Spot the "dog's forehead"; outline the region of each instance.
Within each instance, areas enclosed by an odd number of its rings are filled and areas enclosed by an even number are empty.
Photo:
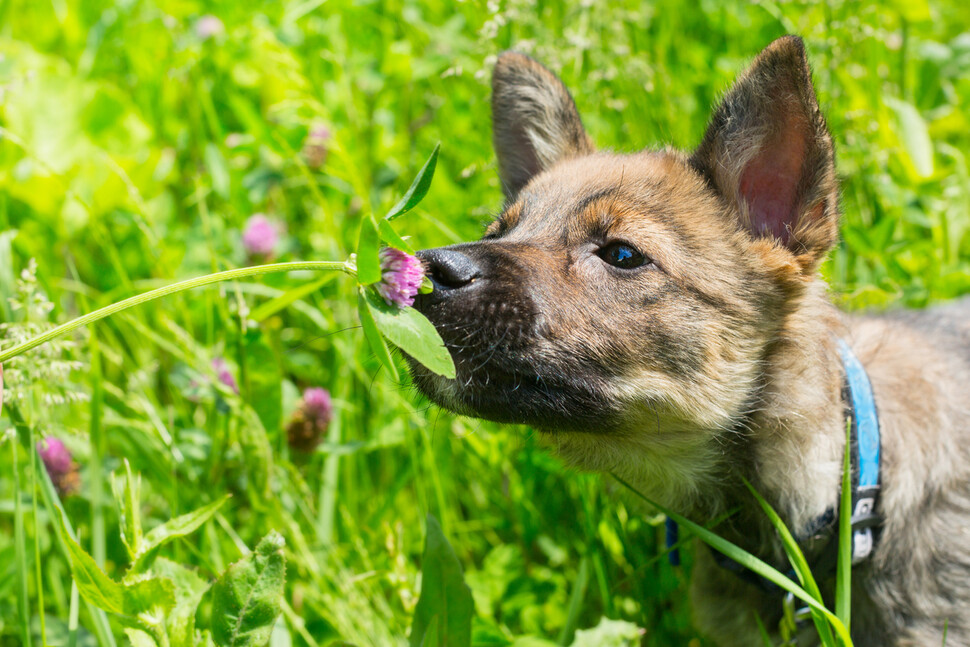
[[[524,188],[506,215],[518,235],[561,235],[593,223],[582,222],[610,215],[610,210],[632,212],[646,217],[648,212],[664,211],[665,204],[684,192],[685,177],[692,174],[678,154],[650,151],[629,155],[600,153],[564,161],[538,176]]]

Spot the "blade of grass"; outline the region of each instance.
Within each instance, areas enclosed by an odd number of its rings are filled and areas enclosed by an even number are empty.
[[[451,524],[452,520],[448,513],[450,509],[447,504],[443,482],[441,464],[436,458],[433,439],[428,426],[420,424],[419,429],[424,457],[424,473],[430,476],[431,488],[434,495],[434,499],[440,519],[440,526],[445,533],[451,532]]]
[[[584,556],[580,563],[577,575],[570,598],[567,614],[567,619],[560,632],[557,641],[559,645],[568,646],[572,642],[582,609],[589,580],[589,556]]]
[[[839,545],[836,581],[835,609],[839,618],[846,627],[850,627],[851,613],[851,576],[852,556],[851,501],[851,420],[847,418],[846,425],[842,486],[839,516]]]
[[[326,455],[323,466],[318,497],[316,532],[318,545],[329,546],[333,543],[335,531],[335,513],[339,486],[340,466],[341,456],[337,454]],[[343,436],[343,428],[346,412],[340,407],[335,413],[328,429],[327,441],[339,445]],[[335,396],[336,401],[342,401],[347,399],[349,395],[349,380],[340,380]],[[338,370],[342,362],[341,354],[346,351],[342,346],[341,351],[336,357],[334,370]]]
[[[367,288],[361,288],[358,292],[358,315],[365,338],[380,363],[387,368],[393,380],[397,382],[400,378],[398,370],[382,334],[378,329],[372,313],[366,302],[363,290]]]
[[[382,276],[381,260],[379,255],[380,245],[380,239],[376,223],[373,217],[368,214],[361,221],[357,254],[358,281],[364,285],[375,283],[381,280]]]
[[[68,647],[76,647],[77,643],[78,633],[79,599],[79,593],[76,582],[75,583],[72,578],[71,587],[68,627]]]
[[[291,628],[296,631],[309,647],[320,647],[318,643],[307,630],[305,620],[293,610],[285,598],[282,601],[282,608],[284,617]]]
[[[754,616],[759,632],[762,641],[765,647],[774,647],[772,642],[769,634],[759,614],[755,612]]]
[[[29,490],[31,494],[32,517],[34,534],[33,538],[38,612],[40,622],[41,640],[41,645],[47,645],[47,638],[43,578],[40,539],[40,526],[37,501],[37,484],[38,462],[37,452],[31,451]],[[32,448],[36,446],[33,427],[28,427],[28,447]]]
[[[689,545],[693,538],[687,531],[679,532],[677,542],[645,561],[641,563],[628,575],[614,584],[614,588],[619,588],[627,584],[635,577],[639,577],[647,570],[659,561],[664,559],[668,559],[670,553],[676,550],[684,548]],[[739,511],[740,507],[735,507],[723,513],[710,522],[705,526],[709,529],[716,528],[724,521],[731,517]]]
[[[416,176],[412,184],[402,198],[389,211],[383,218],[388,221],[393,220],[403,215],[415,207],[422,200],[429,190],[436,166],[441,143],[437,143],[431,154]]]
[[[608,617],[614,616],[613,602],[604,558],[600,548],[601,544],[597,539],[598,533],[597,525],[601,516],[595,508],[594,495],[595,487],[593,479],[584,479],[580,486],[580,499],[583,513],[582,519],[586,534],[586,544],[591,547],[588,555],[591,560],[596,584],[604,609],[604,614]]]
[[[17,605],[20,624],[21,638],[25,647],[32,647],[32,638],[30,630],[30,611],[28,584],[29,578],[29,568],[27,562],[26,542],[24,524],[24,514],[22,502],[22,493],[16,436],[10,440],[13,461],[15,521],[15,547],[18,575],[20,583],[17,601]]]
[[[89,602],[84,601],[93,624],[92,628],[101,647],[117,647],[106,613]],[[48,512],[53,516],[61,514],[67,525],[67,516],[51,481],[45,472],[42,476],[40,489]],[[65,540],[60,533],[55,533],[58,539],[58,543],[66,560],[70,559]],[[70,536],[76,540],[76,534],[68,524],[67,528]],[[72,583],[72,591],[76,589],[76,584]]]
[[[755,489],[747,479],[743,479],[745,485],[757,501],[779,534],[788,557],[803,587],[819,602],[824,604],[820,591],[812,574],[808,563],[800,547],[783,521],[773,508]],[[818,631],[821,642],[826,646],[834,646],[836,643],[824,615],[813,609],[810,609],[813,621]]]
[[[695,523],[648,498],[616,474],[611,472],[613,477],[638,497],[665,514],[692,532],[700,539],[721,553],[802,600],[812,608],[823,613],[846,646],[852,645],[851,638],[846,627],[837,616],[816,600],[799,585],[774,568],[750,553]]]
[[[89,438],[93,454],[89,466],[91,476],[88,485],[91,501],[91,549],[93,558],[100,568],[104,568],[106,557],[106,537],[104,513],[102,502],[104,498],[104,460],[106,451],[105,440],[101,425],[103,394],[100,352],[96,325],[91,327],[89,339],[89,344],[92,390],[90,405]]]
[[[325,275],[316,281],[291,289],[253,309],[249,316],[249,320],[259,323],[272,316],[285,308],[322,288],[325,284],[334,278],[332,275]]]

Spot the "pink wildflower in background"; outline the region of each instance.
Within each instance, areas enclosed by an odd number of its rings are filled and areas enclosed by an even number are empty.
[[[328,426],[332,417],[332,399],[330,394],[326,389],[319,387],[315,387],[305,390],[303,397],[303,402],[304,410],[315,423],[323,427]]]
[[[216,37],[221,36],[225,30],[224,25],[220,19],[213,15],[209,14],[199,18],[195,25],[195,29],[197,37],[204,41]]]
[[[214,358],[211,363],[212,368],[216,371],[218,381],[238,395],[239,391],[238,384],[229,369],[228,364],[224,358],[218,357],[220,358]]]
[[[412,306],[423,280],[424,270],[420,260],[416,257],[394,248],[384,248],[380,252],[382,279],[377,286],[378,291],[389,305],[395,305],[401,308]]]
[[[272,255],[277,245],[279,236],[278,227],[263,214],[253,214],[247,221],[242,236],[243,245],[248,255],[252,257],[268,257]]]
[[[303,146],[302,153],[306,162],[307,166],[314,169],[322,167],[326,161],[329,150],[328,144],[331,137],[331,131],[326,126],[318,124],[311,127]]]
[[[46,470],[59,494],[65,496],[76,493],[79,489],[80,479],[77,465],[73,460],[70,452],[61,440],[53,437],[49,437],[37,443],[37,449]]]
[[[303,452],[313,451],[326,433],[333,415],[333,407],[331,395],[326,389],[318,387],[305,389],[300,406],[294,414],[287,428],[288,443],[293,449]]]

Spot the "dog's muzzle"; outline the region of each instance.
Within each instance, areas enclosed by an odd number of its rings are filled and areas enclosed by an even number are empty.
[[[414,304],[435,326],[456,363],[457,377],[451,381],[433,375],[412,361],[415,384],[435,402],[456,412],[503,422],[525,423],[546,429],[601,428],[611,412],[611,403],[603,394],[607,392],[604,376],[589,372],[573,353],[559,352],[546,335],[535,299],[531,292],[538,277],[522,257],[535,252],[529,245],[481,242],[424,250],[418,253],[435,288],[430,293],[419,295]]]

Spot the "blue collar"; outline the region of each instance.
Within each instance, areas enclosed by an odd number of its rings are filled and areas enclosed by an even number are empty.
[[[880,433],[876,404],[868,374],[844,339],[836,339],[843,366],[844,377],[842,395],[846,416],[851,424],[850,444],[852,472],[852,565],[857,564],[871,555],[881,519],[874,510],[879,489]],[[826,547],[822,550],[812,569],[821,577],[836,566],[838,543],[838,516],[834,509],[829,509],[810,524],[810,539],[827,539]],[[713,551],[715,561],[720,565],[757,584],[766,590],[780,590],[773,584],[742,567],[717,551]],[[669,562],[675,566],[681,564],[677,546],[679,533],[677,524],[668,518],[666,522],[666,539]]]
[[[838,338],[837,343],[842,360],[845,378],[843,390],[843,399],[849,411],[851,423],[851,441],[853,474],[852,507],[852,561],[853,565],[865,559],[871,554],[874,544],[874,530],[880,521],[875,512],[875,505],[880,485],[879,480],[880,452],[880,432],[876,404],[869,378],[863,366],[845,341]]]

